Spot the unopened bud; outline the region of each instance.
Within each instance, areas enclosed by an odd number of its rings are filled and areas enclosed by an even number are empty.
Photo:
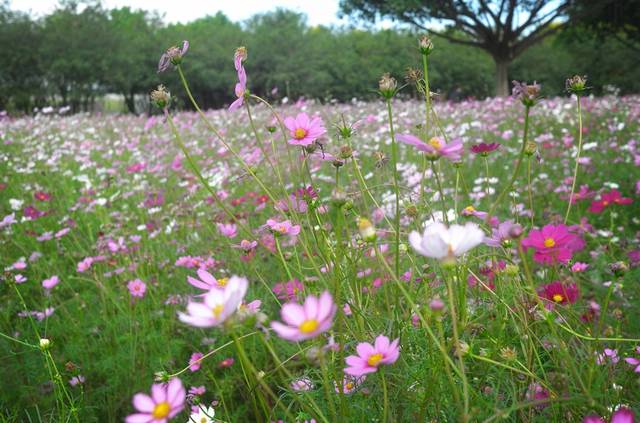
[[[45,338],[41,338],[39,341],[39,346],[42,351],[47,351],[50,347],[51,343],[49,339]]]
[[[527,141],[527,143],[525,147],[525,153],[530,156],[536,153],[537,149],[537,145],[535,142],[531,141]]]
[[[331,200],[335,206],[341,207],[346,203],[347,199],[347,193],[343,190],[341,188],[337,187],[333,192],[331,198]]]
[[[579,96],[583,94],[586,89],[586,85],[587,77],[583,76],[576,75],[567,79],[565,85],[567,91],[574,94]]]
[[[408,216],[412,218],[414,218],[418,216],[418,210],[416,205],[412,203],[408,203],[405,208],[405,211]]]
[[[151,99],[157,107],[164,110],[168,107],[171,99],[170,94],[161,83],[157,88],[157,89],[152,91],[150,95]]]
[[[341,147],[339,157],[340,155],[340,158],[345,160],[351,158],[353,155],[353,151],[351,147],[347,145],[345,145]]]
[[[379,82],[379,91],[382,96],[386,99],[391,99],[396,93],[397,86],[397,82],[395,78],[391,77],[389,73],[384,73]]]
[[[439,298],[435,298],[430,301],[429,306],[432,312],[437,313],[441,312],[444,309],[445,305],[443,301]]]
[[[419,42],[419,46],[420,52],[424,55],[429,55],[433,49],[434,48],[433,44],[431,40],[427,35],[424,35],[420,37]]]

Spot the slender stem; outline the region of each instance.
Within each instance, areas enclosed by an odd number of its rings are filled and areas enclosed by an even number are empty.
[[[448,218],[446,209],[446,205],[443,191],[438,169],[436,168],[435,161],[431,161],[432,171],[435,177],[439,194],[442,209],[443,217],[443,221],[448,224]]]
[[[534,217],[535,215],[533,199],[533,195],[531,179],[531,158],[530,156],[528,160],[527,173],[527,177],[528,193],[530,213],[530,226],[533,227],[534,223]]]
[[[500,203],[505,195],[512,189],[514,183],[517,178],[525,153],[527,144],[528,131],[529,119],[530,107],[525,105],[525,115],[523,137],[522,145],[520,153],[515,167],[511,178],[507,186],[503,190],[497,198],[491,207],[488,213],[486,220],[489,223],[496,208]]]
[[[389,408],[388,393],[385,375],[383,370],[381,367],[380,372],[380,376],[382,381],[383,395],[383,417],[382,421],[383,423],[387,423],[388,421],[388,410]]]
[[[392,158],[393,174],[395,194],[395,220],[394,224],[395,228],[395,275],[399,277],[400,271],[400,257],[399,253],[400,237],[400,211],[399,196],[398,173],[397,167],[398,157],[397,144],[395,139],[392,113],[391,100],[387,98],[387,106],[388,118],[392,147]]]
[[[564,221],[565,225],[567,223],[570,213],[577,180],[579,165],[579,161],[581,152],[582,144],[582,123],[581,102],[581,98],[578,94],[577,99],[578,127],[578,149],[576,157],[571,191],[568,201],[568,205]]]

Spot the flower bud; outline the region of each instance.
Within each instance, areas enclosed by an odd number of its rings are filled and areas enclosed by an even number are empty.
[[[360,217],[358,220],[358,228],[362,239],[368,242],[371,242],[375,240],[377,235],[376,230],[373,224],[366,218]]]
[[[405,207],[405,211],[408,216],[412,218],[416,218],[418,215],[418,210],[416,205],[412,203],[408,203]]]
[[[334,159],[336,160],[333,160],[332,164],[334,167],[339,168],[343,166],[344,164],[344,162],[343,161],[339,159]]]
[[[527,143],[525,147],[525,154],[529,155],[530,156],[536,153],[537,149],[537,145],[535,142],[531,141],[527,141]]]
[[[347,145],[345,145],[341,147],[339,156],[340,158],[345,160],[351,158],[353,155],[353,151],[351,147]]]
[[[384,73],[379,82],[379,91],[382,96],[383,97],[388,100],[392,98],[396,94],[397,86],[397,82],[395,78],[391,77],[389,73]]]
[[[346,203],[347,199],[347,193],[343,190],[337,186],[332,193],[331,199],[332,203],[338,207],[341,207]]]
[[[430,38],[426,35],[422,35],[419,40],[419,46],[420,52],[424,55],[429,55],[432,51],[434,47],[432,42]]]
[[[152,102],[159,108],[164,110],[168,107],[171,99],[170,94],[161,83],[157,88],[157,89],[152,91],[150,95]]]
[[[445,306],[445,305],[443,301],[439,298],[437,297],[430,301],[429,306],[432,312],[437,313],[442,312]]]
[[[567,92],[574,94],[578,96],[582,95],[587,88],[586,83],[587,77],[583,76],[576,75],[567,79],[565,85]]]
[[[49,339],[45,338],[41,338],[39,341],[39,346],[42,351],[47,351],[50,347],[51,343]]]

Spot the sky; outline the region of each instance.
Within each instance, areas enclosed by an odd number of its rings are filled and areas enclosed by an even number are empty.
[[[180,22],[185,23],[207,15],[213,15],[220,11],[233,21],[242,21],[257,13],[271,11],[278,7],[286,8],[306,14],[308,24],[312,26],[321,25],[338,25],[348,23],[348,19],[339,19],[337,15],[339,8],[339,0],[102,0],[103,7],[110,8],[129,6],[135,9],[156,10],[165,16],[164,21],[171,23]],[[36,16],[42,16],[52,11],[59,2],[56,0],[10,0],[11,9],[32,13]],[[383,22],[382,27],[387,27]]]

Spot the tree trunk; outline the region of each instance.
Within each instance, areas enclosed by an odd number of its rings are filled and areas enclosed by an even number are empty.
[[[493,58],[496,66],[496,81],[495,92],[496,96],[501,97],[506,97],[510,95],[508,75],[508,66],[510,63],[510,61],[503,59]]]
[[[124,96],[126,106],[129,112],[129,113],[136,114],[135,105],[135,94],[131,92],[129,94],[125,93]]]

